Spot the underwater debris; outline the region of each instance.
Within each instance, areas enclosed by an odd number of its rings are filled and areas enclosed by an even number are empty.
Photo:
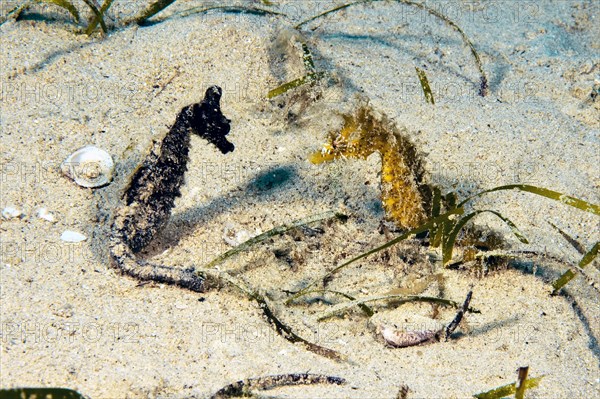
[[[285,16],[285,15],[276,11],[260,7],[236,5],[212,5],[209,1],[207,6],[200,6],[176,13],[181,16],[185,16],[204,13],[215,10],[216,11],[238,13],[246,13],[265,16],[268,15]],[[176,1],[174,0],[157,0],[141,12],[130,22],[134,22],[141,26],[147,26],[157,22],[160,20],[148,20]],[[270,6],[271,4],[264,3],[265,5]]]
[[[585,253],[583,257],[575,268],[569,269],[565,272],[556,280],[552,283],[553,289],[552,295],[555,295],[559,293],[561,289],[575,277],[577,271],[579,271],[586,279],[591,286],[595,287],[595,283],[585,272],[583,268],[593,261],[597,256],[600,249],[600,242],[596,242],[594,246],[587,252]]]
[[[307,350],[338,362],[346,361],[348,357],[336,351],[308,341],[294,333],[291,328],[278,319],[268,305],[268,304],[263,296],[257,293],[248,293],[246,289],[247,295],[258,303],[267,321],[275,330],[278,334],[288,341],[294,344],[298,343],[304,346]]]
[[[303,38],[299,37],[296,39],[300,41],[302,49],[302,60],[307,74],[300,78],[287,82],[268,92],[267,97],[269,99],[279,96],[294,88],[307,84],[314,84],[326,76],[325,72],[318,72],[316,69],[311,52]]]
[[[26,388],[0,389],[0,397],[4,399],[35,399],[40,398],[63,399],[84,399],[88,396],[85,396],[76,391],[65,388],[33,388],[29,387]]]
[[[418,8],[432,15],[441,20],[459,34],[464,42],[469,48],[474,60],[480,74],[479,93],[480,96],[485,97],[488,92],[488,80],[482,65],[481,60],[472,42],[458,25],[442,13],[435,9],[430,7],[423,2],[419,2],[410,0],[393,0],[393,1]],[[384,0],[364,0],[360,1],[355,1],[337,6],[307,19],[295,25],[295,29],[300,30],[301,27],[315,20],[344,9],[350,7],[357,5],[365,5],[365,4],[382,2]]]
[[[362,106],[352,115],[343,115],[344,124],[341,130],[330,134],[329,143],[325,144],[322,150],[313,154],[308,158],[311,162],[317,164],[334,160],[343,157],[365,159],[374,152],[379,152],[381,156],[382,167],[381,172],[382,200],[387,217],[403,229],[415,228],[427,220],[431,211],[432,190],[428,183],[422,159],[416,148],[407,137],[407,132],[400,130],[384,116],[377,117],[371,107]]]
[[[435,102],[429,83],[427,76],[424,70],[421,69],[417,67],[415,67],[416,72],[420,82],[425,98],[426,102],[427,102],[433,105],[435,104]]]
[[[393,239],[383,244],[366,252],[364,252],[337,266],[322,276],[315,279],[298,292],[292,293],[293,295],[284,302],[288,305],[298,298],[304,295],[308,292],[315,286],[321,282],[328,281],[337,273],[343,269],[359,260],[386,249],[414,235],[420,234],[428,231],[436,225],[447,223],[453,218],[464,213],[464,209],[462,207],[452,209],[445,213],[430,219],[428,221],[416,228],[408,231]]]
[[[408,394],[410,391],[410,389],[408,385],[401,385],[397,394],[396,399],[406,399],[408,398]]]
[[[446,327],[444,333],[444,337],[446,341],[448,340],[451,335],[456,329],[462,320],[465,314],[469,307],[470,302],[472,298],[472,290],[470,290],[467,295],[465,300],[462,306],[458,311],[454,318]]]
[[[506,397],[509,395],[515,394],[515,398],[523,398],[525,390],[537,387],[545,375],[542,375],[538,377],[528,379],[527,376],[529,370],[528,366],[517,368],[517,373],[518,375],[516,383],[509,384],[495,388],[491,390],[473,395],[476,399],[498,399]]]
[[[293,344],[300,344],[306,349],[321,356],[323,356],[338,362],[346,361],[347,357],[336,351],[311,342],[295,334],[293,330],[276,316],[263,295],[257,291],[247,286],[244,282],[228,273],[217,269],[210,269],[201,271],[202,276],[214,282],[226,283],[236,288],[258,304],[266,320],[273,329],[284,339]]]
[[[248,396],[252,396],[252,390],[267,390],[282,386],[317,384],[330,384],[341,385],[346,383],[345,379],[339,377],[314,374],[303,373],[301,374],[293,374],[273,375],[242,380],[235,382],[224,387],[209,398],[214,399],[222,399],[234,397]]]
[[[406,232],[395,238],[377,247],[358,255],[334,268],[322,277],[313,281],[286,301],[288,304],[295,299],[303,295],[320,281],[330,278],[336,273],[359,260],[386,249],[412,236],[430,231],[430,247],[441,247],[443,265],[448,268],[453,258],[452,254],[458,235],[468,222],[476,216],[485,212],[493,214],[507,224],[513,234],[521,242],[527,244],[528,240],[519,230],[514,223],[496,211],[490,210],[477,210],[464,216],[466,204],[486,193],[504,190],[515,190],[533,193],[562,203],[569,206],[600,216],[600,206],[551,190],[530,185],[512,184],[483,191],[471,196],[457,204],[453,197],[456,195],[446,195],[445,212],[435,216],[436,212],[432,213],[432,217],[419,226]],[[576,275],[570,268],[557,280],[553,284],[555,294]],[[597,242],[593,248],[584,255],[579,265],[579,270],[595,259],[600,248],[600,242]],[[494,239],[495,233],[487,238],[482,248],[485,251],[475,254],[475,260],[488,250],[492,250],[491,256],[494,256],[493,250],[501,244]],[[478,241],[478,228],[466,232],[461,242],[469,246],[469,241],[474,242]],[[470,248],[466,247],[462,262],[470,261],[469,254]],[[433,211],[439,210],[434,198]],[[435,197],[439,197],[434,187]],[[473,237],[469,238],[470,233]]]
[[[43,2],[50,4],[54,4],[59,6],[63,8],[69,12],[74,18],[76,23],[79,23],[80,20],[80,16],[78,11],[74,5],[70,2],[67,0],[43,0]]]
[[[176,1],[174,0],[159,0],[149,5],[149,7],[145,9],[136,17],[136,21],[138,24],[143,26],[147,20],[164,9]]]
[[[306,84],[311,84],[317,82],[325,76],[325,72],[313,72],[315,73],[310,73],[302,77],[283,84],[274,89],[270,90],[267,95],[267,98],[270,99],[281,95],[285,93],[290,90]]]
[[[304,113],[310,104],[322,99],[324,95],[323,91],[333,77],[330,73],[323,71],[317,71],[312,54],[308,46],[307,41],[300,33],[296,31],[282,30],[277,34],[273,51],[278,54],[284,54],[295,57],[301,47],[301,58],[303,69],[303,75],[295,79],[286,82],[271,90],[267,94],[267,99],[273,100],[278,97],[284,97],[276,101],[277,106],[283,110],[283,113],[288,122],[296,122],[300,115]]]
[[[529,368],[530,367],[527,366],[523,367],[519,367],[517,370],[518,378],[515,386],[516,390],[515,395],[515,399],[524,399],[524,394],[526,389],[526,385],[525,382],[527,378]]]
[[[336,219],[345,222],[348,217],[342,213],[329,211],[309,217],[297,220],[290,223],[281,225],[259,235],[252,237],[217,257],[204,266],[204,269],[209,269],[214,268],[219,264],[223,262],[227,259],[237,254],[246,250],[252,246],[274,236],[283,234],[288,231],[300,227],[305,227],[315,222],[331,219]]]
[[[346,294],[340,293],[336,293],[344,295],[344,296],[351,301],[341,303],[323,312],[316,317],[316,321],[322,321],[331,317],[340,315],[356,306],[363,306],[367,303],[372,302],[377,302],[382,301],[393,302],[397,305],[412,302],[425,302],[445,306],[450,306],[458,309],[462,308],[460,304],[454,301],[446,299],[434,297],[414,295],[402,295],[394,294],[378,295],[357,299],[353,298]],[[303,296],[315,292],[333,292],[328,290],[313,290],[303,293]],[[480,313],[479,309],[467,308],[468,312]],[[370,312],[369,317],[373,316],[373,311],[369,308],[367,313]],[[297,297],[293,299],[299,299]]]
[[[88,36],[92,34],[96,28],[99,23],[103,34],[106,34],[108,30],[104,20],[104,16],[105,12],[109,9],[112,4],[114,0],[105,0],[100,9],[98,9],[96,5],[93,1],[89,0],[83,0],[86,4],[91,10],[94,15],[94,17],[90,22],[85,31]]]

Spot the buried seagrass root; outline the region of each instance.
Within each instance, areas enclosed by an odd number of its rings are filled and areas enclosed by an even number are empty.
[[[330,384],[341,385],[347,383],[344,379],[339,377],[305,373],[303,374],[291,374],[273,375],[242,380],[235,382],[224,387],[209,398],[214,399],[223,399],[233,397],[252,396],[252,390],[267,390],[278,387],[296,385],[321,384]]]

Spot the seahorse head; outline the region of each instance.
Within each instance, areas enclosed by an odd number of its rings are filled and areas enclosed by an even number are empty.
[[[230,130],[230,120],[223,115],[220,108],[220,101],[222,93],[222,89],[217,86],[210,86],[207,90],[203,101],[192,106],[191,115],[190,126],[193,132],[213,144],[224,154],[233,151],[235,147],[226,137]]]
[[[317,164],[334,160],[340,158],[359,158],[364,159],[376,151],[380,151],[384,144],[382,137],[371,113],[368,108],[362,107],[357,111],[355,115],[342,115],[344,122],[343,127],[339,131],[330,133],[328,142],[324,144],[321,150],[310,155],[309,159],[312,163]]]

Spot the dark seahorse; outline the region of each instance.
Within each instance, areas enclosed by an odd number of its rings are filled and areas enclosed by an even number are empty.
[[[176,198],[180,196],[180,188],[183,183],[189,157],[190,135],[195,134],[214,144],[224,155],[234,150],[234,145],[225,138],[230,130],[230,120],[223,115],[220,109],[221,87],[212,86],[207,89],[204,99],[200,102],[184,107],[177,116],[176,120],[168,133],[161,142],[156,143],[140,167],[134,172],[117,208],[111,230],[110,245],[110,254],[114,265],[125,274],[144,281],[153,281],[176,285],[195,291],[202,292],[210,288],[211,283],[192,268],[180,269],[154,264],[137,258],[135,254],[145,248],[167,222],[173,209]]]

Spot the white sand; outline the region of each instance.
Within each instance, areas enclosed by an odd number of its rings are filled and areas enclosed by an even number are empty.
[[[76,389],[92,398],[205,397],[230,382],[254,376],[308,371],[344,377],[346,386],[295,387],[272,391],[279,397],[313,397],[394,398],[403,383],[411,387],[410,397],[464,397],[514,381],[516,367],[530,365],[530,376],[547,376],[527,397],[594,397],[600,393],[599,295],[580,278],[571,283],[570,296],[551,297],[548,280],[582,258],[547,222],[552,222],[590,249],[600,236],[599,217],[526,193],[495,193],[478,200],[476,209],[494,209],[511,218],[529,238],[530,245],[520,244],[505,226],[491,217],[481,217],[477,223],[502,232],[514,248],[548,253],[548,258],[480,278],[466,272],[445,271],[443,288],[433,282],[427,293],[461,301],[473,283],[474,305],[482,314],[469,314],[456,341],[403,349],[388,349],[373,333],[376,323],[403,325],[431,317],[431,305],[382,307],[370,322],[357,311],[327,323],[314,323],[314,315],[328,306],[320,303],[289,308],[276,304],[279,315],[303,337],[348,355],[349,362],[337,363],[286,342],[269,327],[256,305],[234,290],[226,289],[201,295],[173,287],[139,283],[112,270],[105,250],[111,213],[132,169],[140,162],[152,139],[163,136],[181,108],[201,99],[208,84],[223,87],[222,110],[232,121],[231,139],[237,149],[226,157],[194,137],[186,183],[171,222],[147,255],[168,265],[200,265],[231,247],[223,239],[225,229],[252,234],[332,208],[352,214],[348,223],[323,225],[323,232],[311,237],[306,232],[278,238],[222,266],[243,271],[242,277],[271,296],[274,304],[284,299],[281,289],[297,289],[342,261],[386,241],[376,230],[384,216],[379,199],[378,158],[313,166],[305,158],[325,140],[326,132],[341,125],[336,112],[353,110],[357,93],[408,130],[425,156],[434,183],[464,195],[508,183],[536,184],[596,203],[600,203],[600,102],[589,97],[599,83],[598,2],[553,1],[543,2],[428,2],[457,22],[477,47],[490,80],[490,95],[477,97],[478,71],[459,35],[433,17],[399,3],[356,6],[303,28],[319,70],[327,70],[340,82],[324,89],[324,98],[307,106],[266,100],[267,91],[304,73],[299,53],[276,43],[285,23],[261,16],[216,13],[169,18],[154,26],[115,29],[104,39],[73,34],[68,16],[57,7],[37,7],[44,20],[9,21],[0,27],[2,107],[0,208],[13,206],[24,211],[24,218],[1,221],[1,318],[0,387],[59,386]],[[381,293],[403,284],[404,272],[412,281],[428,277],[423,252],[404,244],[387,259],[376,255],[339,273],[329,287],[359,297]],[[73,151],[91,143],[113,154],[118,174],[111,185],[94,191],[81,188],[60,174],[58,166]],[[344,2],[278,2],[280,9],[299,21]],[[426,69],[437,105],[426,104],[413,67]],[[114,3],[113,22],[135,14],[145,2]],[[64,230],[80,231],[89,239],[76,245],[59,239]],[[167,16],[203,3],[177,2],[160,15]],[[56,224],[34,216],[42,206],[54,214]],[[269,188],[266,173],[282,175],[280,186]],[[454,310],[442,309],[439,321],[451,320]],[[274,251],[290,251],[290,262],[275,257]],[[286,123],[287,110],[299,113],[296,123]],[[416,259],[412,268],[401,260],[409,255]],[[587,269],[597,277],[597,261]]]

